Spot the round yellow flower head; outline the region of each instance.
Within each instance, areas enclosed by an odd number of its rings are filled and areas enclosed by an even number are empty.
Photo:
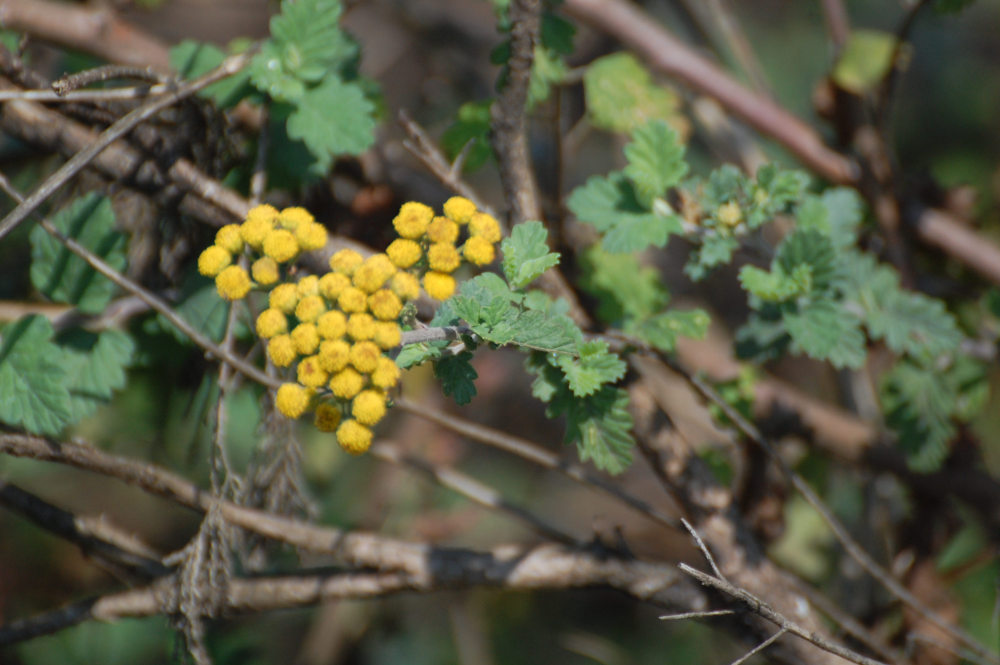
[[[352,419],[346,419],[337,430],[336,435],[338,442],[343,449],[347,452],[354,455],[359,455],[367,451],[371,445],[372,437],[372,433],[370,429]]]
[[[240,233],[240,226],[236,224],[231,224],[221,227],[217,232],[215,238],[215,244],[223,248],[232,254],[238,254],[243,251],[244,243]]]
[[[198,270],[200,274],[210,277],[215,277],[232,263],[232,257],[226,249],[216,245],[211,245],[204,250],[199,256],[198,261]]]
[[[383,321],[393,321],[397,319],[402,309],[402,303],[398,296],[389,289],[380,289],[368,297],[369,309],[375,317]]]
[[[351,367],[347,367],[336,374],[329,380],[329,386],[334,395],[341,399],[351,399],[363,389],[364,385],[364,377]]]
[[[222,270],[215,278],[217,290],[220,296],[225,299],[231,301],[240,299],[246,296],[252,286],[252,284],[246,270],[239,266],[232,265]]]
[[[310,251],[323,248],[326,244],[328,237],[327,229],[322,224],[314,223],[300,225],[295,231],[295,236],[298,243],[303,251]]]
[[[333,254],[329,261],[330,268],[335,272],[341,273],[349,276],[353,275],[355,269],[363,263],[364,259],[358,252],[350,249],[343,249]]]
[[[330,272],[323,275],[319,281],[319,291],[329,302],[335,302],[343,290],[351,285],[351,281],[349,277],[341,273]]]
[[[280,276],[278,263],[271,257],[265,256],[255,260],[251,266],[251,274],[255,282],[262,285],[271,285],[278,281]]]
[[[338,310],[330,310],[319,316],[316,321],[316,327],[321,338],[331,340],[340,338],[347,332],[346,318],[342,312]]]
[[[296,230],[301,226],[310,224],[314,222],[314,218],[308,210],[302,207],[287,207],[278,212],[277,223],[282,227],[291,230]]]
[[[252,208],[246,215],[246,221],[265,221],[271,224],[275,222],[279,214],[278,210],[273,206],[269,204],[261,204]]]
[[[383,254],[375,254],[366,259],[363,264],[356,269],[352,279],[354,286],[367,293],[372,293],[381,287],[397,270],[387,255]]]
[[[716,214],[718,221],[729,227],[736,227],[743,219],[742,211],[739,205],[735,201],[730,201],[720,206]]]
[[[363,425],[370,426],[374,425],[380,421],[385,415],[386,411],[386,395],[381,391],[368,389],[361,392],[353,399],[351,409],[353,418]]]
[[[353,286],[344,289],[338,297],[337,302],[341,310],[348,313],[363,312],[367,310],[367,298],[366,293]]]
[[[300,279],[296,286],[297,293],[300,298],[308,296],[314,296],[319,294],[319,278],[314,275],[307,275]]]
[[[269,306],[288,314],[292,313],[295,309],[299,299],[296,286],[297,285],[285,283],[276,286],[269,294]]]
[[[454,278],[449,274],[435,271],[430,271],[424,275],[423,281],[423,285],[428,295],[437,300],[445,300],[451,296],[455,291],[456,285]]]
[[[375,323],[373,317],[367,313],[355,313],[350,315],[347,321],[346,330],[347,334],[354,340],[358,341],[371,339],[375,333]]]
[[[291,335],[292,341],[299,355],[309,355],[315,353],[320,343],[320,338],[316,326],[311,323],[301,323],[292,330]]]
[[[454,244],[458,237],[460,229],[458,223],[446,217],[440,216],[436,216],[432,221],[427,228],[426,235],[429,240],[434,243],[450,243]]]
[[[472,216],[477,211],[475,204],[466,198],[458,196],[453,196],[444,203],[443,210],[448,217],[460,224],[464,224],[468,222]]]
[[[422,252],[420,246],[416,241],[402,238],[399,238],[390,243],[386,250],[386,254],[394,265],[399,268],[409,268],[420,260]]]
[[[394,321],[380,321],[375,323],[375,332],[373,340],[380,349],[385,350],[393,349],[401,343],[401,327]]]
[[[282,334],[271,338],[267,347],[267,352],[270,359],[273,364],[278,367],[285,367],[290,366],[298,356],[293,342],[289,334]]]
[[[315,411],[314,424],[319,431],[326,432],[335,432],[341,421],[342,415],[340,409],[333,405],[328,403],[323,403],[318,405]]]
[[[486,265],[492,262],[495,257],[495,250],[494,245],[481,236],[472,236],[466,242],[463,248],[463,254],[466,260],[470,263],[479,266]]]
[[[287,320],[285,314],[278,309],[270,308],[263,311],[258,317],[256,321],[256,331],[258,336],[264,339],[269,339],[277,335],[287,332]]]
[[[297,255],[300,249],[295,237],[291,232],[285,229],[276,229],[267,233],[264,239],[263,246],[263,251],[265,255],[270,257],[280,263],[289,261]]]
[[[320,365],[318,356],[310,356],[301,360],[297,367],[297,379],[300,384],[312,388],[317,388],[325,384],[328,379],[328,374]]]
[[[278,211],[273,207],[267,204],[258,206],[249,211],[246,219],[240,226],[240,234],[245,243],[251,247],[259,250],[262,246],[267,233],[273,230]]]
[[[318,357],[319,355],[320,366],[325,370],[332,373],[340,372],[348,365],[350,358],[350,344],[343,340],[328,340],[321,342]]]
[[[401,371],[397,364],[391,359],[385,356],[379,356],[376,365],[375,371],[371,373],[371,381],[373,385],[384,390],[390,389],[398,383],[401,375]]]
[[[446,273],[452,272],[460,266],[461,259],[455,246],[449,243],[434,243],[429,246],[427,253],[428,257],[428,265],[433,270]]]
[[[381,351],[375,343],[370,341],[359,341],[352,346],[350,352],[350,362],[359,372],[366,373],[371,373],[375,371],[377,367],[378,358],[382,357]]]
[[[479,236],[490,242],[495,244],[501,240],[501,232],[499,224],[496,219],[487,213],[477,212],[472,217],[469,222],[469,231],[471,236]]]
[[[276,394],[275,400],[275,404],[278,410],[284,415],[289,418],[295,419],[300,417],[307,409],[312,395],[311,391],[301,385],[294,383],[284,383],[279,388]]]
[[[302,322],[313,322],[322,314],[326,311],[326,306],[322,298],[318,295],[309,295],[301,299],[295,309],[295,316]]]
[[[420,284],[417,277],[409,273],[399,272],[391,278],[389,288],[404,301],[414,300],[419,297]]]
[[[434,214],[433,210],[425,204],[418,202],[407,202],[402,205],[399,214],[393,219],[393,224],[400,238],[417,239],[423,235]]]

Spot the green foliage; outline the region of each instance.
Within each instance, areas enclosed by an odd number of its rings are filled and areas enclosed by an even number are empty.
[[[456,159],[469,142],[473,143],[467,149],[463,170],[467,172],[473,172],[492,158],[492,151],[489,138],[490,124],[490,108],[493,103],[492,99],[478,102],[468,102],[459,107],[456,119],[445,131],[441,138],[442,148],[451,160]]]
[[[609,353],[607,343],[602,341],[592,341],[577,343],[576,355],[562,355],[556,357],[555,362],[562,371],[573,394],[577,397],[584,397],[594,394],[602,385],[618,381],[625,375],[626,365],[616,354]]]
[[[783,318],[784,325],[792,341],[792,350],[820,360],[826,360],[836,367],[841,368],[848,367],[857,369],[863,365],[866,356],[865,339],[860,327],[860,319],[849,311],[832,301],[823,299],[813,301],[795,311],[786,312]]]
[[[505,277],[510,285],[515,288],[522,288],[538,277],[546,270],[558,264],[559,255],[550,251],[546,242],[547,232],[543,224],[537,221],[531,221],[515,225],[509,237],[504,239],[501,246],[503,257],[502,265]]]
[[[110,399],[114,391],[125,387],[126,379],[125,369],[131,364],[135,350],[135,344],[128,334],[115,330],[106,330],[96,334],[79,329],[74,329],[59,337],[63,355],[63,364],[67,374],[65,384],[69,390],[70,417],[69,422],[77,422],[93,414],[99,406]]]
[[[456,355],[451,355],[442,357],[434,363],[434,374],[442,383],[442,387],[445,394],[452,396],[458,405],[466,405],[476,394],[474,380],[479,376],[471,364],[472,353],[468,351],[463,351]]]
[[[174,312],[195,329],[217,343],[223,339],[229,310],[232,304],[222,299],[211,282],[201,277],[196,277],[187,281],[182,288],[180,296],[174,308]],[[152,332],[160,330],[168,332],[181,344],[188,345],[193,343],[185,334],[159,313],[154,320],[147,325],[147,329]],[[246,336],[246,325],[240,324],[235,331],[238,337]]]
[[[597,314],[603,322],[612,325],[621,325],[627,319],[644,318],[660,310],[669,302],[669,296],[656,269],[642,265],[634,254],[609,253],[596,245],[583,251],[578,258],[582,273],[580,280],[581,289],[598,299]]]
[[[629,53],[622,52],[598,58],[588,66],[583,79],[588,116],[594,125],[615,132],[627,133],[635,130],[654,118],[663,119],[677,127],[680,122],[678,115],[679,96],[671,89],[654,83],[648,71]]]
[[[871,91],[881,82],[891,69],[893,64],[892,60],[897,44],[896,36],[892,33],[873,30],[853,29],[832,71],[832,78],[838,86],[857,95],[861,95]]]
[[[549,98],[552,86],[561,84],[568,72],[564,57],[572,53],[575,28],[572,24],[549,10],[544,10],[541,17],[540,38],[534,49],[531,76],[528,93],[527,106],[529,110]],[[506,84],[509,73],[508,63],[511,55],[511,40],[507,39],[496,47],[491,54],[491,62],[502,67],[497,84],[497,89],[502,89]],[[505,33],[510,33],[509,3],[493,1],[498,17],[498,29]]]
[[[194,79],[221,65],[227,54],[215,45],[189,40],[184,40],[170,49],[169,54],[170,66],[184,79]],[[200,96],[211,99],[221,108],[231,108],[253,91],[248,71],[244,70],[234,75],[207,87],[199,92]]]
[[[374,142],[374,105],[366,97],[359,84],[345,82],[335,77],[329,77],[320,84],[305,91],[297,100],[296,108],[287,119],[287,130],[289,137],[302,141],[314,156],[323,172],[328,170],[334,157],[339,154],[361,154]]]
[[[623,149],[628,163],[623,173],[631,182],[641,204],[645,207],[651,209],[655,199],[664,196],[667,190],[677,184],[686,175],[688,167],[684,159],[684,148],[678,139],[677,133],[662,121],[653,121],[637,128],[631,135],[632,141]]]
[[[107,304],[117,288],[114,283],[98,273],[86,262],[71,252],[40,226],[35,226],[30,235],[32,249],[31,280],[34,287],[51,299],[76,306],[84,313],[99,313]],[[51,222],[63,235],[76,241],[117,270],[124,268],[126,260],[123,249],[126,237],[114,230],[114,214],[107,199],[94,192],[75,201],[52,217]]]

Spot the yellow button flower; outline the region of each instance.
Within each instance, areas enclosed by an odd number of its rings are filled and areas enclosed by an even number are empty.
[[[240,234],[245,243],[251,247],[259,250],[262,246],[266,235],[273,229],[277,215],[277,210],[269,205],[261,205],[250,210],[245,221],[240,226]]]
[[[365,260],[363,264],[356,269],[352,278],[353,284],[366,293],[372,293],[380,288],[398,271],[386,254],[375,254]]]
[[[363,312],[367,310],[367,298],[366,293],[353,286],[344,289],[338,297],[337,302],[341,310],[348,313]]]
[[[302,322],[313,322],[322,314],[326,311],[326,306],[322,298],[318,295],[311,295],[302,298],[297,305],[295,309],[295,316]]]
[[[316,326],[311,323],[301,323],[291,331],[291,337],[296,350],[299,355],[309,355],[315,353],[320,343],[320,338]]]
[[[332,373],[340,372],[348,365],[350,358],[350,344],[342,340],[328,340],[321,342],[318,357],[319,355],[320,366],[325,370]]]
[[[414,300],[419,297],[420,284],[416,276],[409,273],[400,272],[392,277],[389,284],[389,288],[404,301]]]
[[[380,349],[385,350],[393,349],[401,343],[401,327],[394,321],[380,321],[375,323],[375,332],[373,340]]]
[[[375,371],[371,373],[371,381],[374,386],[386,390],[390,389],[398,383],[401,375],[401,371],[397,364],[391,359],[385,356],[379,356],[376,363]]]
[[[314,222],[314,217],[308,210],[302,207],[286,207],[280,211],[277,216],[277,223],[284,228],[291,230],[296,230],[301,226],[310,224]]]
[[[335,302],[343,290],[351,285],[351,281],[349,277],[342,273],[330,272],[323,275],[319,281],[319,291],[329,302]]]
[[[345,451],[351,454],[360,455],[368,450],[372,441],[372,433],[370,429],[352,419],[346,419],[337,430],[336,435],[338,442]]]
[[[393,219],[393,224],[400,238],[417,239],[423,235],[434,214],[433,210],[425,204],[418,202],[407,202],[401,206],[399,214]]]
[[[297,292],[300,298],[308,296],[314,296],[319,294],[319,278],[314,275],[307,275],[300,279],[296,286]]]
[[[246,296],[252,286],[252,284],[246,270],[239,266],[232,265],[224,269],[217,275],[215,280],[218,293],[223,298],[231,301],[240,299]]]
[[[454,221],[446,217],[439,216],[434,218],[427,228],[426,235],[430,241],[436,243],[441,242],[454,244],[458,238],[460,229],[458,224]]]
[[[432,243],[428,249],[427,253],[429,266],[432,270],[445,273],[451,273],[460,266],[461,259],[455,246],[449,243]]]
[[[326,229],[322,224],[317,223],[301,224],[295,231],[295,237],[299,245],[303,251],[310,251],[323,248],[326,244],[328,237],[328,233]]]
[[[374,425],[380,421],[386,414],[386,396],[382,391],[369,389],[361,392],[353,399],[351,409],[353,418],[363,425],[370,426]]]
[[[369,341],[359,341],[352,346],[350,352],[350,362],[352,366],[360,372],[368,374],[374,372],[377,368],[378,359],[382,357],[381,352],[377,345],[373,342]]]
[[[458,196],[453,196],[444,203],[443,210],[448,217],[460,224],[464,224],[468,222],[477,209],[474,203],[466,198]]]
[[[232,263],[232,257],[229,252],[225,249],[216,245],[211,245],[200,254],[198,260],[198,270],[200,274],[210,277],[215,277]]]
[[[420,246],[416,241],[402,238],[399,238],[390,243],[386,250],[386,254],[392,263],[399,268],[409,268],[420,260],[422,252]]]
[[[278,210],[273,206],[269,204],[261,204],[252,208],[246,215],[246,221],[264,221],[273,224],[276,220],[279,214]]]
[[[277,309],[287,314],[293,313],[299,300],[296,285],[285,283],[276,286],[269,295],[269,304],[271,308]]]
[[[279,387],[275,399],[275,404],[278,410],[284,415],[289,418],[295,419],[301,416],[305,412],[308,407],[311,396],[311,391],[301,385],[294,383],[285,383]]]
[[[320,431],[325,432],[335,432],[342,419],[341,409],[329,403],[324,403],[317,406],[315,411],[314,422],[315,427]]]
[[[262,285],[271,285],[278,281],[280,275],[278,263],[271,257],[265,256],[255,260],[251,266],[251,274],[255,282]]]
[[[486,213],[476,212],[469,221],[469,232],[471,236],[479,236],[490,242],[495,244],[501,240],[501,232],[499,224],[496,219]]]
[[[270,257],[280,263],[289,261],[297,255],[300,249],[295,236],[289,231],[285,229],[276,229],[267,233],[263,242],[263,251],[265,255]]]
[[[269,339],[277,335],[287,332],[287,320],[285,314],[278,309],[270,308],[263,311],[258,317],[256,321],[256,331],[258,336],[264,339]]]
[[[335,272],[341,273],[349,276],[353,275],[356,268],[361,265],[364,260],[362,256],[356,251],[349,249],[343,249],[333,254],[329,261],[330,268]]]
[[[347,332],[346,317],[340,310],[330,310],[318,317],[316,321],[317,330],[321,338],[333,340],[341,338]]]
[[[334,375],[329,382],[329,386],[334,395],[341,399],[351,399],[363,389],[364,385],[364,377],[352,367],[347,367]]]
[[[729,227],[735,227],[742,221],[743,217],[741,208],[736,202],[731,201],[720,206],[716,214],[716,218],[723,224]]]
[[[367,313],[355,313],[350,315],[347,321],[346,330],[348,336],[357,341],[368,340],[374,337],[375,331],[375,322],[372,316]]]
[[[297,379],[300,384],[312,388],[317,388],[323,385],[327,382],[329,375],[320,365],[318,356],[310,356],[301,360],[297,367]]]
[[[215,238],[215,244],[225,249],[232,254],[238,254],[243,251],[244,243],[240,233],[240,226],[236,224],[231,224],[221,227],[217,232]]]
[[[454,279],[451,275],[440,272],[432,271],[425,274],[423,281],[423,285],[428,295],[437,300],[446,300],[455,292],[456,284]]]
[[[286,367],[291,365],[298,356],[293,342],[290,335],[282,334],[271,338],[267,347],[267,352],[270,359],[273,364],[278,367]]]
[[[479,266],[486,265],[492,262],[495,257],[495,249],[493,244],[480,236],[472,236],[466,242],[463,248],[463,254],[466,260],[470,263]]]
[[[397,319],[402,309],[402,303],[398,296],[389,289],[380,289],[368,297],[369,309],[376,318],[383,321],[393,321]]]

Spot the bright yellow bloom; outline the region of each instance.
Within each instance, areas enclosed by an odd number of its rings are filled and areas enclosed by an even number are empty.
[[[232,257],[226,249],[216,245],[210,245],[199,255],[198,262],[198,269],[199,273],[205,276],[212,277],[216,276],[232,263]]]
[[[325,247],[328,237],[327,229],[322,224],[316,223],[310,223],[298,226],[295,231],[296,240],[303,251],[310,251],[319,249]]]
[[[314,222],[314,218],[308,210],[302,207],[286,207],[279,212],[277,218],[277,223],[284,228],[294,231],[304,225],[310,224]]]
[[[445,300],[451,296],[455,291],[456,285],[454,278],[450,275],[445,273],[431,271],[426,273],[423,279],[423,286],[427,293],[433,298],[439,300]]]
[[[387,255],[379,253],[371,256],[360,266],[355,271],[352,279],[354,286],[367,293],[372,293],[382,287],[385,283],[397,270]]]
[[[225,249],[232,254],[238,254],[243,251],[244,242],[240,233],[240,226],[236,224],[231,224],[221,227],[217,232],[215,238],[215,244]]]
[[[375,332],[373,340],[380,349],[387,350],[394,348],[400,344],[401,340],[401,327],[394,321],[380,321],[375,323]]]
[[[329,310],[317,318],[316,324],[319,335],[324,339],[340,339],[346,332],[346,318],[342,312],[338,310]]]
[[[351,285],[351,281],[349,277],[343,274],[334,272],[330,272],[323,275],[319,281],[319,291],[329,302],[335,302],[343,290]]]
[[[377,367],[378,358],[382,357],[381,352],[377,345],[373,342],[369,341],[359,341],[352,346],[350,352],[350,362],[359,372],[366,373],[371,373],[375,371]]]
[[[375,317],[383,321],[394,321],[400,314],[402,307],[402,303],[398,296],[388,289],[380,289],[368,297],[369,309]]]
[[[724,225],[730,227],[735,227],[742,221],[743,217],[741,208],[736,202],[731,201],[720,206],[716,214],[716,218]]]
[[[276,261],[280,263],[289,261],[297,255],[300,249],[295,237],[290,231],[283,229],[276,229],[267,233],[263,242],[263,251],[266,256],[270,256]]]
[[[275,222],[279,214],[277,209],[269,204],[260,204],[251,209],[246,216],[246,221],[265,221],[272,224]]]
[[[371,373],[371,381],[374,386],[387,390],[395,386],[400,379],[401,371],[397,364],[391,359],[385,356],[380,356],[377,360],[375,371]]]
[[[273,364],[278,367],[286,367],[292,364],[297,357],[295,346],[289,334],[283,334],[271,338],[267,347],[267,353]]]
[[[338,442],[345,451],[354,455],[358,455],[362,454],[368,450],[371,444],[372,438],[372,433],[370,429],[352,419],[346,419],[337,430],[336,435]]]
[[[255,260],[251,266],[251,274],[255,282],[264,285],[268,285],[273,284],[278,281],[280,275],[278,263],[271,257],[265,256]]]
[[[346,330],[347,334],[355,341],[368,340],[375,336],[375,323],[373,317],[367,313],[355,313],[350,315],[347,321]]]
[[[302,322],[313,322],[322,314],[326,311],[326,305],[322,298],[318,295],[310,295],[301,299],[295,309],[295,316]]]
[[[353,368],[347,367],[334,375],[329,382],[329,386],[334,395],[341,399],[351,399],[363,389],[364,385],[364,377]]]
[[[332,373],[339,372],[345,368],[348,364],[350,359],[350,344],[342,340],[329,340],[321,342],[318,357],[319,355],[320,366],[325,370]]]
[[[297,379],[300,384],[312,388],[317,388],[325,384],[329,377],[328,373],[322,369],[318,356],[310,356],[301,360],[297,367]]]
[[[472,236],[466,242],[463,248],[463,255],[468,262],[478,266],[486,265],[492,262],[495,257],[495,250],[494,245],[481,236]]]
[[[285,314],[278,309],[270,308],[263,311],[258,317],[256,321],[256,331],[258,336],[264,339],[269,339],[277,335],[287,332],[287,320]]]
[[[296,286],[297,293],[300,298],[308,296],[314,296],[319,294],[319,278],[314,275],[307,275],[300,279]]]
[[[376,424],[385,416],[386,410],[386,396],[382,391],[369,389],[363,391],[356,396],[352,402],[352,415],[361,425],[371,426]]]
[[[393,219],[393,224],[400,238],[417,239],[423,235],[434,214],[433,209],[421,202],[407,202],[401,206],[399,214]]]
[[[218,293],[223,298],[231,301],[243,298],[250,291],[252,284],[246,270],[239,266],[231,265],[223,270],[217,275],[215,280]]]
[[[268,232],[272,231],[278,211],[270,205],[260,205],[250,210],[245,221],[240,226],[240,234],[245,243],[255,249],[260,249]]]
[[[455,246],[449,243],[434,243],[429,246],[427,253],[428,257],[428,265],[433,270],[446,273],[452,272],[460,266],[461,259]]]
[[[409,273],[399,272],[390,281],[389,288],[404,301],[413,300],[417,299],[419,296],[420,285],[417,277]]]
[[[365,293],[359,289],[352,286],[343,290],[337,300],[340,309],[347,313],[362,312],[366,311],[367,307],[367,297]]]
[[[453,196],[444,203],[443,210],[448,217],[460,224],[464,224],[468,222],[477,209],[474,203],[466,198],[458,196]]]
[[[386,254],[392,263],[399,268],[409,268],[420,260],[422,252],[420,246],[416,241],[402,238],[399,238],[390,243],[386,250]]]
[[[446,217],[440,216],[436,216],[432,221],[427,228],[426,235],[430,241],[436,243],[441,242],[454,244],[459,235],[459,225],[454,221]]]
[[[301,323],[292,330],[291,335],[292,340],[299,355],[309,355],[314,353],[319,345],[320,339],[316,326],[311,323]]]
[[[319,431],[326,432],[335,432],[342,419],[341,409],[329,403],[323,403],[318,405],[315,411],[314,424]]]
[[[301,416],[305,412],[308,407],[312,392],[301,385],[294,383],[284,383],[279,388],[276,394],[275,400],[275,404],[278,410],[284,415],[289,418],[295,419]]]
[[[479,236],[494,244],[501,240],[501,232],[499,224],[496,219],[486,213],[478,212],[473,215],[469,223],[469,232],[471,236]]]
[[[299,299],[296,286],[297,285],[285,283],[276,286],[269,294],[269,304],[271,308],[277,309],[287,314],[291,313],[294,311]]]
[[[353,275],[356,268],[361,265],[364,259],[358,252],[350,249],[343,249],[333,254],[329,261],[330,268],[335,272],[341,273],[349,276]]]

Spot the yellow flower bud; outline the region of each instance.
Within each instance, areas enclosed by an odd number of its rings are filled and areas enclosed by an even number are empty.
[[[469,232],[471,236],[479,236],[491,243],[498,243],[501,239],[501,232],[499,224],[496,219],[486,213],[478,212],[471,217],[469,224]]]
[[[342,312],[338,310],[330,310],[318,317],[316,321],[317,330],[321,338],[326,339],[339,339],[346,333],[347,329],[346,318]]]
[[[312,395],[311,391],[301,385],[294,383],[285,383],[279,387],[275,399],[275,405],[282,414],[289,418],[295,419],[300,417],[307,409]]]
[[[380,321],[375,323],[375,332],[373,340],[380,349],[385,350],[393,349],[401,343],[401,327],[394,321]]]
[[[424,288],[431,297],[438,300],[445,300],[451,296],[455,291],[456,285],[454,278],[449,274],[432,271],[425,274],[423,281]]]
[[[299,225],[295,232],[295,237],[299,245],[303,251],[310,251],[323,248],[326,244],[328,237],[327,229],[322,224],[312,223]]]
[[[402,309],[402,303],[398,296],[388,289],[380,289],[368,297],[369,309],[375,317],[383,321],[393,321],[397,319]]]
[[[329,340],[321,342],[319,350],[319,360],[321,368],[332,373],[340,372],[348,365],[350,358],[350,344],[342,340]]]
[[[470,263],[479,266],[486,265],[492,262],[495,257],[495,250],[494,245],[481,236],[472,236],[466,242],[463,248],[463,254],[466,260]]]
[[[348,313],[363,312],[367,310],[367,298],[366,293],[353,286],[344,289],[338,297],[337,302],[341,310]]]
[[[231,224],[221,227],[217,232],[215,238],[215,244],[223,248],[232,254],[238,254],[243,251],[244,243],[240,233],[240,226],[236,224]]]
[[[324,403],[317,406],[315,411],[314,424],[319,431],[326,432],[335,432],[341,421],[342,415],[340,409],[333,405],[328,403]]]
[[[279,214],[277,209],[269,204],[261,204],[252,208],[246,215],[246,221],[264,221],[273,224],[276,220]]]
[[[334,395],[341,399],[351,399],[361,391],[364,385],[364,377],[352,367],[347,367],[336,374],[329,380],[329,386]]]
[[[468,222],[472,216],[477,211],[475,204],[466,198],[458,196],[453,196],[444,203],[443,210],[448,217],[460,224],[464,224]]]
[[[256,321],[256,329],[257,335],[263,339],[270,339],[275,336],[287,332],[287,320],[285,314],[278,309],[270,308],[263,311],[258,317]]]
[[[278,263],[271,257],[265,256],[253,262],[251,266],[251,274],[255,282],[262,285],[271,285],[278,281],[280,275]]]
[[[373,342],[369,341],[359,341],[352,346],[350,352],[350,364],[361,373],[373,373],[377,368],[378,358],[382,357],[381,352],[377,345]]]
[[[371,373],[371,381],[374,386],[386,390],[390,389],[398,383],[401,375],[401,371],[397,364],[391,359],[385,356],[381,356],[377,359],[375,371]]]
[[[382,391],[369,389],[361,392],[353,399],[351,408],[353,418],[363,425],[372,426],[379,422],[384,416],[386,412],[386,396]]]
[[[314,218],[304,207],[286,207],[280,211],[277,216],[277,223],[282,227],[294,231],[300,227],[314,222]]]
[[[729,227],[736,227],[743,219],[743,215],[740,207],[735,201],[730,201],[720,206],[716,214],[718,221]]]
[[[400,237],[410,239],[418,239],[423,235],[434,214],[433,210],[425,204],[417,202],[407,202],[401,206],[399,214],[393,219],[393,224]]]
[[[366,293],[372,293],[381,287],[396,272],[396,268],[386,254],[375,254],[365,260],[363,264],[355,270],[352,280],[354,285]]]
[[[252,284],[246,270],[239,266],[232,265],[222,270],[215,278],[218,293],[223,298],[231,301],[240,299],[246,296],[252,286]]]
[[[371,339],[375,333],[375,323],[373,317],[367,313],[355,313],[350,315],[347,321],[346,330],[347,334],[354,340],[358,341]]]
[[[330,268],[335,272],[341,273],[349,276],[353,275],[356,268],[361,265],[364,259],[358,252],[348,249],[343,249],[333,254],[329,261]]]
[[[313,322],[322,314],[326,311],[326,306],[322,298],[318,295],[311,295],[302,298],[299,302],[295,309],[295,316],[302,322]]]
[[[311,323],[301,323],[291,331],[291,337],[296,350],[299,355],[309,355],[314,353],[319,345],[320,339],[316,326]]]
[[[342,273],[330,272],[323,275],[319,281],[319,291],[329,302],[335,302],[344,289],[352,285],[349,277]]]
[[[319,294],[319,278],[314,275],[307,275],[300,279],[296,286],[297,292],[300,298],[308,296],[314,296]]]
[[[232,263],[232,257],[226,249],[216,245],[211,245],[204,250],[199,256],[198,261],[198,270],[200,274],[210,277],[215,277]]]
[[[429,240],[434,243],[447,243],[454,244],[458,238],[460,229],[458,223],[446,217],[439,216],[434,218],[427,228],[426,235]]]
[[[421,257],[422,252],[420,246],[416,241],[402,238],[393,241],[386,249],[386,253],[392,263],[399,268],[408,268],[415,264]]]
[[[296,285],[284,283],[286,284],[280,284],[273,289],[269,295],[269,304],[271,308],[277,309],[287,314],[293,313],[299,300]]]
[[[259,250],[262,246],[266,235],[273,229],[277,215],[277,210],[271,206],[266,204],[257,206],[249,211],[246,219],[240,226],[240,234],[245,243],[251,247]]]
[[[267,347],[267,352],[270,359],[273,364],[278,367],[286,367],[291,365],[297,357],[295,346],[290,336],[286,334],[282,334],[271,338]]]
[[[372,433],[370,429],[352,419],[343,421],[337,430],[336,435],[338,442],[345,451],[354,455],[359,455],[367,451],[371,445],[372,437]]]
[[[399,272],[390,279],[389,288],[404,301],[414,300],[419,297],[420,285],[417,277],[409,273]]]
[[[323,385],[327,382],[329,375],[320,365],[318,356],[310,356],[301,360],[297,367],[297,379],[300,384],[312,388],[317,388]]]
[[[295,237],[290,231],[283,229],[276,229],[267,233],[263,242],[263,251],[265,255],[270,257],[280,263],[289,261],[297,255],[300,249]]]
[[[432,270],[445,273],[450,273],[459,267],[461,260],[457,250],[454,245],[447,243],[432,243],[428,249],[427,253],[429,266]]]

